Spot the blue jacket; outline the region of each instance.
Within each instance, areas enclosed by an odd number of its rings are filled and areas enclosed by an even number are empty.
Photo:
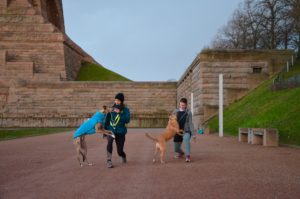
[[[108,130],[112,131],[114,134],[119,135],[125,135],[127,132],[126,124],[130,122],[130,112],[128,108],[127,107],[123,107],[125,108],[118,114],[115,112],[113,112],[107,113],[105,120],[105,128]]]
[[[100,112],[96,112],[93,116],[82,124],[74,133],[73,138],[76,138],[84,134],[92,134],[96,133],[95,130],[95,125],[98,123],[104,123],[104,114]]]

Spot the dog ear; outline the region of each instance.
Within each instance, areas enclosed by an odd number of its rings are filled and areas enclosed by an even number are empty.
[[[169,112],[168,116],[169,114],[169,118],[170,120],[173,116],[174,118],[174,113],[173,112]]]

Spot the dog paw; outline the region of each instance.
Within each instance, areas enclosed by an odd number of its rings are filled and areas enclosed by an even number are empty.
[[[151,161],[154,163],[157,161],[154,159]]]
[[[87,163],[87,166],[93,166],[93,164],[91,163]]]

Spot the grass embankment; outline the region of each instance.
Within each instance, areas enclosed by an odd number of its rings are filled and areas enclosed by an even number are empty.
[[[18,138],[36,136],[41,135],[45,135],[55,133],[74,130],[73,128],[10,128],[0,128],[0,141],[4,140],[8,140]]]
[[[83,64],[80,70],[76,79],[76,81],[131,81],[131,80],[105,68],[99,65],[91,63],[83,63]]]
[[[300,87],[276,91],[271,91],[270,88],[273,79],[268,80],[237,102],[231,105],[224,110],[224,132],[225,134],[237,136],[239,127],[252,128],[278,128],[280,143],[285,144],[300,145]],[[288,74],[283,76],[288,77],[293,75],[300,74],[300,62],[298,61]],[[218,117],[216,117],[207,124],[214,132],[218,132]]]

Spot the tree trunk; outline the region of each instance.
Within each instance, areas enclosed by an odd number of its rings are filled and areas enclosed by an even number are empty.
[[[300,32],[298,32],[298,48],[297,59],[300,60]]]

